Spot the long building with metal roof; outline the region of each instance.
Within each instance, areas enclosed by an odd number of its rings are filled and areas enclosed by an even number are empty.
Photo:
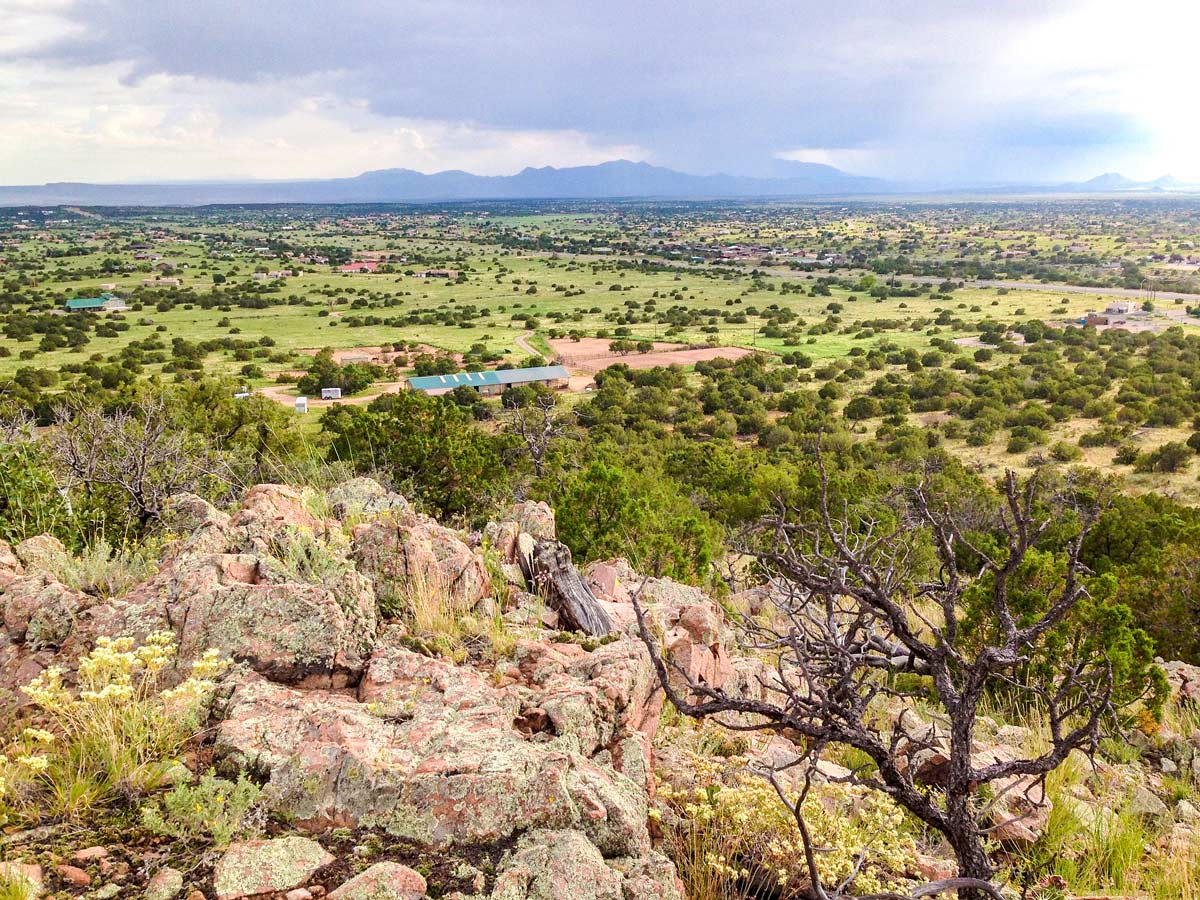
[[[446,393],[460,386],[472,387],[487,395],[502,393],[507,388],[520,385],[542,383],[565,386],[569,379],[569,374],[563,366],[545,366],[528,368],[495,370],[415,377],[409,378],[407,384],[409,389],[422,391],[432,394]]]

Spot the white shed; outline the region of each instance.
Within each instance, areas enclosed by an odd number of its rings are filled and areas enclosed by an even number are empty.
[[[308,410],[308,402],[307,397],[301,396],[296,398],[295,403],[295,413],[306,413]]]

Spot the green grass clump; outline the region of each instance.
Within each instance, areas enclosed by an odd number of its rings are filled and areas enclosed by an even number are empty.
[[[159,800],[152,800],[141,808],[141,823],[152,833],[182,840],[209,842],[218,849],[226,846],[237,836],[246,831],[246,818],[260,795],[261,789],[240,772],[237,782],[233,782],[219,778],[209,771],[195,785],[184,784],[177,785]]]

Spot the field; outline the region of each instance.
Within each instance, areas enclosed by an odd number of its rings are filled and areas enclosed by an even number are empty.
[[[574,391],[591,387],[593,375],[615,362],[637,369],[737,359],[755,351],[836,381],[837,408],[869,390],[882,371],[909,378],[920,368],[970,360],[980,373],[1013,365],[1024,348],[1023,323],[1063,330],[1118,299],[1133,306],[1122,327],[1131,332],[1200,334],[1188,298],[1200,226],[1191,206],[1167,203],[1098,212],[1094,205],[1065,203],[1058,206],[890,207],[548,204],[552,209],[505,206],[391,209],[277,208],[126,212],[12,211],[0,215],[0,276],[4,283],[0,377],[53,392],[80,374],[105,381],[226,375],[290,407],[298,392],[292,384],[322,348],[332,348],[339,363],[367,351],[380,366],[373,386],[342,402],[360,402],[401,388],[422,359],[473,369],[522,364],[534,357],[568,365]],[[970,443],[950,431],[945,446],[984,473],[1034,465],[1000,440]],[[1132,475],[1132,489],[1166,489],[1190,501],[1199,499],[1194,477],[1185,471]],[[1187,439],[1190,432],[1181,421],[1168,427],[1142,423],[1125,441],[1143,450]],[[129,305],[124,312],[62,315],[65,298],[117,294]],[[1095,424],[1076,416],[1041,429],[1045,441],[1077,443]],[[1082,462],[1116,472],[1116,446],[1082,447]],[[913,410],[910,422],[937,426],[938,417]],[[850,364],[874,354],[888,357],[882,367]],[[876,427],[869,416],[854,426],[865,437]]]

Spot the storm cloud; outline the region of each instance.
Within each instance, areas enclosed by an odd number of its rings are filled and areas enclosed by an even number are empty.
[[[868,174],[914,179],[975,180],[1088,176],[1092,166],[1166,163],[1179,126],[1159,127],[1171,98],[1140,98],[1153,79],[1184,72],[1161,35],[1136,24],[1152,17],[1154,0],[1136,11],[1109,0],[1014,2],[678,2],[350,2],[74,0],[0,0],[17,36],[0,40],[0,77],[16,88],[0,105],[0,125],[19,123],[44,103],[51,123],[67,109],[90,109],[30,137],[83,141],[94,171],[107,129],[115,177],[142,158],[148,175],[186,163],[195,169],[186,141],[227,156],[186,175],[347,175],[361,167],[468,168],[491,173],[529,164],[590,162],[620,153],[699,173],[779,174],[791,159],[823,161]],[[0,141],[0,163],[40,175],[47,164],[70,165],[70,152],[17,148]],[[1119,51],[1144,32],[1161,48],[1153,58]],[[1197,16],[1165,2],[1162,10],[1175,18]],[[77,172],[57,171],[45,177],[81,177]],[[128,127],[113,133],[113,116]]]

